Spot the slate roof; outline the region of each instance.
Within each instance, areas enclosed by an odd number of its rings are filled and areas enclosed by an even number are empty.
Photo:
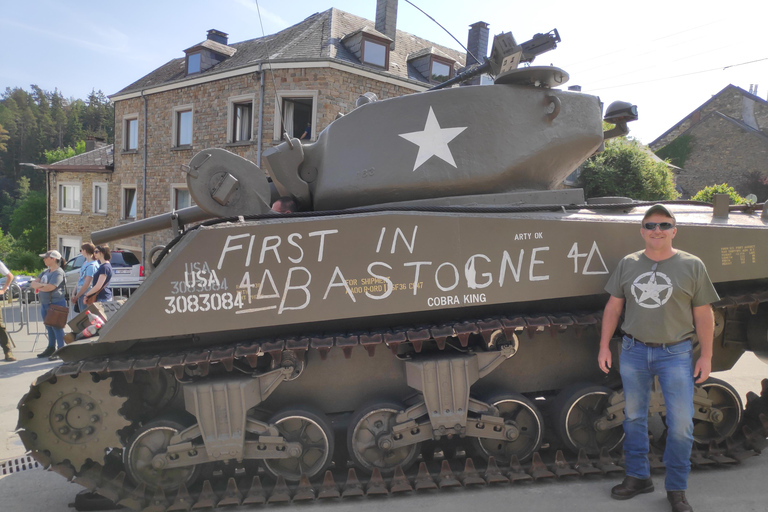
[[[390,52],[390,69],[385,71],[362,64],[359,59],[342,44],[341,40],[348,35],[364,30],[375,34],[375,22],[334,8],[310,16],[293,26],[271,35],[227,45],[237,51],[232,56],[205,71],[187,78],[184,55],[172,60],[116,93],[115,96],[157,86],[178,83],[181,88],[185,80],[214,75],[266,62],[268,57],[272,63],[318,61],[335,61],[349,64],[374,73],[430,85],[429,81],[407,62],[408,55],[432,47],[449,56],[463,67],[465,60],[465,53],[439,45],[403,31],[397,30],[394,50]]]
[[[114,145],[110,144],[95,149],[60,161],[45,167],[52,170],[60,170],[65,171],[82,169],[83,168],[92,168],[96,166],[100,166],[106,168],[113,168],[114,164]]]

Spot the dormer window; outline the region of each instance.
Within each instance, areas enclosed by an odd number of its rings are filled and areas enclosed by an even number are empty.
[[[433,55],[432,58],[431,64],[430,81],[441,83],[453,77],[453,67],[446,61],[441,60]]]
[[[201,70],[201,53],[196,53],[188,55],[187,60],[187,74],[199,73]]]
[[[186,58],[186,74],[190,75],[204,72],[222,62],[236,53],[236,49],[227,45],[228,38],[226,33],[213,29],[208,31],[208,36],[206,40],[185,50]]]
[[[346,48],[358,58],[362,64],[385,70],[389,70],[389,63],[390,45],[394,42],[390,38],[368,27],[364,27],[347,35],[342,38],[342,42]]]
[[[389,46],[380,42],[363,37],[362,61],[365,63],[384,68],[388,68]]]
[[[408,55],[407,61],[411,65],[430,83],[442,83],[453,78],[455,61],[436,48],[432,47],[428,47]]]

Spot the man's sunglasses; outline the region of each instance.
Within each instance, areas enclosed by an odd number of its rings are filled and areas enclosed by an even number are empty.
[[[671,223],[667,222],[655,223],[657,222],[647,222],[643,224],[644,229],[650,231],[654,231],[658,227],[663,231],[669,230],[675,227],[675,225]]]

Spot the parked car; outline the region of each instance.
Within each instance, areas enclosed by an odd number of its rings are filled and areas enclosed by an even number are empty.
[[[18,298],[22,294],[30,292],[29,283],[33,278],[32,276],[20,275],[14,275],[14,282],[10,288],[9,290],[12,294],[13,298]],[[0,289],[5,286],[6,278],[0,278]],[[13,285],[14,284],[18,285],[18,288]],[[35,292],[32,290],[33,294]]]
[[[110,262],[113,268],[113,276],[109,285],[113,292],[119,295],[130,295],[144,281],[145,275],[144,268],[140,261],[132,252],[125,250],[113,250],[111,253],[111,258]],[[72,294],[79,278],[79,270],[85,262],[85,257],[80,254],[67,262],[64,268],[66,274],[68,295]]]

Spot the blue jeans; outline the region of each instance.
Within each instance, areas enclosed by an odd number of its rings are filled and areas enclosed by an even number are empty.
[[[646,347],[625,336],[623,340],[620,358],[620,370],[625,398],[625,419],[623,426],[625,433],[624,447],[627,475],[641,479],[650,478],[650,468],[648,459],[649,443],[647,422],[652,383],[656,375],[659,379],[666,407],[667,440],[663,458],[666,468],[665,487],[667,491],[686,490],[688,475],[690,471],[690,458],[693,441],[693,398],[694,386],[692,352],[692,344],[690,340],[666,347]]]
[[[48,339],[48,348],[60,348],[64,346],[64,328],[56,328],[49,326],[45,326],[47,331]],[[54,301],[50,304],[41,304],[41,313],[43,320],[46,316],[50,305],[66,306],[66,301],[62,299],[60,300]]]

